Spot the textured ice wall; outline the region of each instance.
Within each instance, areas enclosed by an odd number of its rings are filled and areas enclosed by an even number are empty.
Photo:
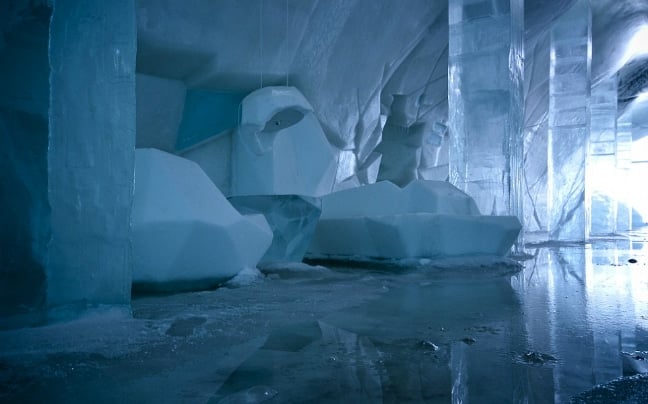
[[[30,319],[11,319],[11,315],[32,313],[43,304],[45,293],[45,274],[46,246],[49,236],[49,208],[47,200],[47,155],[49,90],[48,37],[51,11],[44,2],[33,2],[3,1],[0,5],[0,268],[0,328],[26,325],[38,321],[38,317]]]
[[[547,31],[538,40],[526,43],[525,78],[525,108],[524,131],[524,159],[523,182],[525,228],[526,232],[544,232],[547,228],[547,168],[548,112],[550,41],[550,35]]]
[[[178,80],[167,79],[143,74],[136,74],[136,147],[141,148],[155,148],[169,152],[174,151],[182,116],[186,90],[184,83]]]
[[[389,115],[395,115],[394,123],[407,121],[407,125],[445,122],[446,108],[447,9],[445,2],[414,0],[404,7],[396,2],[354,0],[316,1],[192,1],[190,7],[178,0],[143,0],[138,3],[138,72],[180,80],[192,88],[207,88],[222,91],[252,91],[262,86],[288,85],[297,87],[310,102],[329,140],[339,151],[337,182],[348,180],[357,183],[375,181],[380,161],[374,150],[382,139],[382,128]],[[436,164],[436,146],[430,146],[431,154],[421,158],[421,170]],[[438,164],[447,164],[442,157]],[[435,68],[430,70],[430,58]]]
[[[552,26],[551,35],[548,158],[548,179],[547,206],[549,221],[548,226],[549,238],[553,240],[570,241],[582,241],[587,239],[589,231],[588,214],[589,209],[585,195],[585,168],[590,125],[591,65],[592,50],[591,33],[591,12],[588,0],[578,0],[573,7],[560,17]]]
[[[47,272],[47,305],[107,303],[128,303],[130,299],[131,271],[130,220],[133,193],[133,177],[135,134],[135,64],[136,42],[135,6],[133,0],[90,0],[81,2],[74,0],[55,0],[50,30],[51,103],[49,119],[50,129],[48,166],[52,235],[49,245]]]
[[[448,94],[450,138],[450,181],[475,199],[480,211],[486,214],[517,215],[522,219],[521,188],[522,159],[523,91],[524,49],[523,41],[524,1],[515,0],[493,3],[489,1],[477,2],[466,0],[451,0],[449,14],[450,29]]]

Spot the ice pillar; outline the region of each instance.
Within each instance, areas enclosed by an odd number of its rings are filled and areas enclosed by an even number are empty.
[[[632,153],[632,143],[633,121],[632,107],[630,107],[623,115],[619,117],[617,122],[616,143],[616,178],[615,183],[618,200],[618,205],[616,221],[616,228],[617,232],[624,232],[632,229],[632,206],[630,198],[630,193],[628,189],[631,183]]]
[[[448,84],[450,144],[449,158],[451,183],[473,196],[482,214],[515,215],[522,219],[521,186],[523,162],[522,128],[523,124],[523,71],[524,49],[523,44],[524,0],[449,0],[449,80]]]
[[[613,188],[616,180],[615,168],[616,164],[615,146],[617,106],[617,75],[612,75],[591,88],[591,123],[589,153],[587,161],[586,184],[587,196],[590,200],[591,212],[591,235],[609,235],[616,233],[616,219],[617,209],[616,192]]]
[[[135,81],[136,25],[134,0],[54,0],[50,31],[50,46],[49,50],[51,95],[49,116],[48,191],[51,208],[51,237],[48,248],[47,279],[47,303],[49,307],[103,304],[124,304],[130,301],[131,271],[130,220],[133,191],[135,128]]]
[[[588,0],[577,0],[571,8],[555,21],[551,29],[549,122],[548,141],[548,178],[547,201],[549,238],[553,240],[566,241],[583,241],[589,237],[588,210],[588,202],[585,197],[585,172],[590,124],[591,64],[591,10]]]

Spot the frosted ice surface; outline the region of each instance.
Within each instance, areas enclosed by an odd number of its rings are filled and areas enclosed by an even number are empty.
[[[259,213],[264,215],[273,232],[273,240],[270,247],[261,260],[262,263],[279,262],[301,262],[308,248],[321,212],[321,199],[289,195],[263,196],[250,196],[230,197],[229,201],[241,214]]]
[[[197,164],[183,158],[154,149],[136,149],[135,190],[132,221],[133,229],[133,253],[134,259],[133,282],[158,289],[201,288],[211,286],[235,275],[244,268],[253,268],[271,244],[272,232],[264,218],[259,215],[250,218],[242,216],[235,210]]]
[[[309,251],[312,256],[393,258],[436,257],[468,255],[506,255],[521,229],[520,221],[514,216],[481,216],[473,199],[447,182],[418,180],[403,188],[386,181],[353,189],[337,192],[323,198],[321,219],[317,226]]]
[[[313,108],[299,91],[293,87],[265,87],[250,94],[242,101],[241,112],[241,123],[233,141],[232,188],[232,195],[288,195],[321,196],[331,192],[335,178],[337,161],[336,156],[313,112]]]

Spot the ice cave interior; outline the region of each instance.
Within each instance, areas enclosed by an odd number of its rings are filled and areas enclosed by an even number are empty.
[[[0,402],[257,403],[261,402],[648,403],[648,0],[0,0]]]

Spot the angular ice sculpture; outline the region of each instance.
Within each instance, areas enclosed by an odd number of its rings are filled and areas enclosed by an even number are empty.
[[[233,140],[232,185],[232,195],[300,195],[317,197],[330,193],[335,179],[337,159],[309,103],[299,91],[293,87],[265,87],[250,94],[242,101],[241,112],[241,124]]]
[[[323,198],[322,205],[322,214],[309,249],[309,255],[314,258],[329,258],[340,259],[442,257],[468,255],[505,255],[509,251],[521,229],[520,221],[514,216],[482,216],[473,199],[447,182],[418,180],[402,188],[386,181],[334,193]]]
[[[230,197],[229,201],[241,214],[263,214],[273,232],[273,239],[270,247],[261,259],[260,263],[285,262],[301,262],[307,250],[321,213],[321,200],[317,198],[303,197],[295,195],[287,195],[265,196],[250,196]]]
[[[135,189],[132,218],[133,234],[133,282],[141,287],[160,290],[173,290],[194,289],[211,287],[235,275],[244,268],[255,266],[271,244],[272,232],[263,216],[249,217],[241,216],[230,204],[197,164],[186,159],[154,149],[137,149],[135,161]]]

